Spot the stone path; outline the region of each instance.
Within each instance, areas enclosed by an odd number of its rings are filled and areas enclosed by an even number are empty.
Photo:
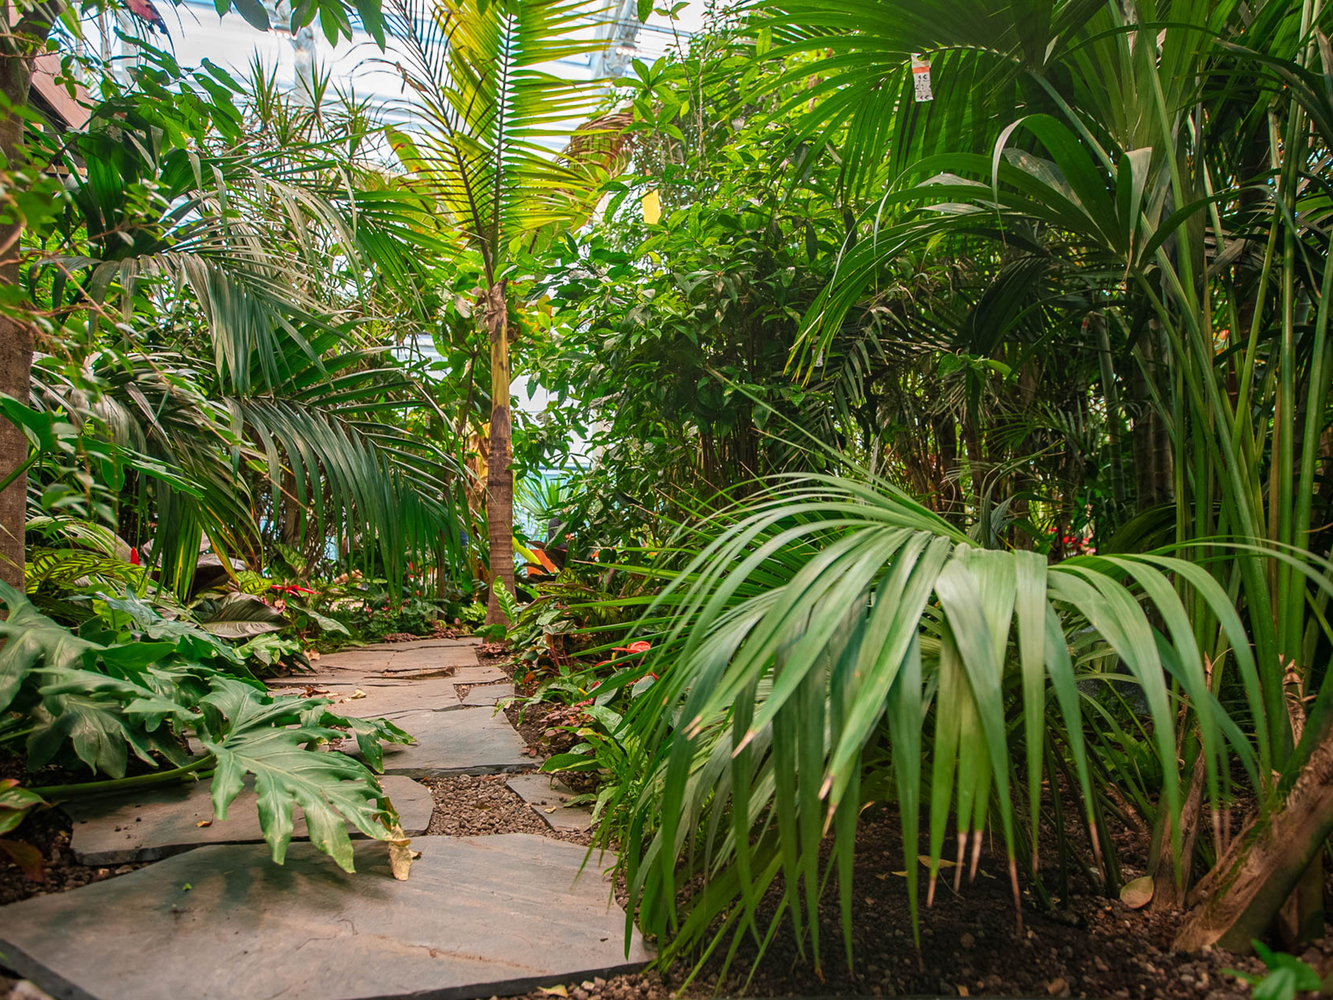
[[[576,794],[558,780],[547,774],[522,774],[509,779],[507,783],[508,787],[530,804],[533,809],[553,830],[588,830],[591,826],[591,809],[584,805],[569,805]]]
[[[63,807],[74,822],[70,846],[78,862],[87,865],[109,865],[156,860],[210,843],[261,843],[263,838],[252,780],[247,787],[231,804],[225,822],[214,819],[207,781],[147,789],[130,796],[107,796],[68,803]],[[426,833],[435,803],[429,789],[407,777],[385,776],[381,784],[401,818],[403,829],[410,837]],[[307,839],[304,817],[297,806],[293,836],[297,840]],[[354,837],[364,836],[349,822],[348,831]]]
[[[69,809],[75,821],[72,848],[83,863],[156,862],[124,876],[0,908],[0,959],[55,997],[73,1000],[432,1000],[455,1000],[525,992],[537,986],[635,970],[651,957],[635,934],[626,954],[623,911],[608,902],[608,884],[580,846],[523,833],[480,837],[413,836],[413,849],[422,852],[405,883],[391,878],[384,844],[363,839],[356,844],[356,875],[347,875],[308,843],[293,842],[283,866],[273,865],[261,837],[253,793],[241,793],[225,822],[213,820],[206,781],[93,801]],[[414,777],[532,770],[536,762],[522,755],[523,742],[494,705],[514,692],[501,672],[478,665],[474,641],[425,640],[371,647],[321,658],[317,671],[274,684],[279,693],[328,695],[346,715],[390,718],[417,738],[411,747],[385,747],[383,784],[410,834],[427,829],[433,800]],[[514,776],[510,783],[553,828],[571,829],[587,819],[545,775]],[[305,836],[299,817],[294,838]]]

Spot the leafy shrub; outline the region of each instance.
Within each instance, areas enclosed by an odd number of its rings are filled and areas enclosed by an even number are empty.
[[[21,593],[0,583],[0,597],[9,611],[0,631],[0,745],[25,748],[29,770],[55,761],[109,776],[111,780],[30,790],[49,799],[112,790],[126,773],[130,754],[160,775],[131,778],[135,785],[176,778],[187,772],[212,776],[211,794],[215,815],[222,820],[249,773],[260,799],[260,820],[274,860],[281,863],[291,836],[293,808],[304,810],[312,842],[348,871],[352,870],[352,849],[343,820],[350,821],[365,834],[382,840],[401,839],[397,816],[372,772],[382,771],[381,742],[407,743],[412,737],[389,721],[345,717],[329,711],[330,699],[274,696],[251,675],[242,652],[197,624],[167,618],[135,594],[101,599],[105,617],[92,618],[76,633],[40,613]],[[316,749],[351,732],[365,763],[343,754]],[[186,752],[186,735],[195,735],[206,752],[192,759]]]

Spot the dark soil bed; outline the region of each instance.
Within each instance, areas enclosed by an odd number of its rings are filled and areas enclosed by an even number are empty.
[[[807,944],[805,959],[797,951],[789,921],[785,921],[751,981],[746,983],[756,951],[751,941],[744,944],[728,976],[719,983],[720,961],[709,961],[694,981],[684,984],[690,968],[683,962],[661,975],[618,977],[606,983],[567,983],[564,990],[574,1000],[631,1000],[663,994],[695,998],[714,996],[809,997],[848,996],[1176,998],[1183,1000],[1244,1000],[1250,989],[1222,971],[1228,968],[1262,971],[1257,960],[1212,951],[1192,957],[1170,953],[1173,924],[1092,894],[1077,894],[1054,911],[1043,913],[1025,899],[1025,928],[1017,931],[1005,861],[994,857],[984,859],[976,881],[957,894],[942,876],[933,908],[922,911],[922,947],[919,959],[913,944],[897,818],[887,811],[864,820],[858,833],[852,912],[855,966],[846,967],[836,892],[829,891],[820,912],[823,977],[816,975]],[[1302,956],[1318,968],[1330,962],[1323,947],[1315,946]],[[774,913],[775,893],[760,908],[764,919]],[[529,1000],[547,1000],[549,994],[535,992]]]

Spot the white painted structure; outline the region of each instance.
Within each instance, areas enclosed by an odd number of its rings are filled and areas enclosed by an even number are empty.
[[[336,47],[328,43],[317,23],[295,35],[276,27],[268,32],[256,30],[234,11],[220,17],[209,0],[187,0],[172,7],[168,0],[159,0],[158,7],[165,19],[178,62],[186,67],[197,66],[206,58],[235,74],[247,75],[256,57],[270,70],[276,67],[278,82],[291,86],[298,77],[314,73],[329,74],[334,90],[355,91],[362,98],[380,98],[389,103],[405,99],[401,82],[393,72],[373,62],[382,55],[366,33],[358,29],[352,42],[342,39]],[[656,58],[686,43],[703,18],[701,0],[695,0],[673,21],[654,13],[644,25],[637,20],[637,0],[603,0],[602,10],[588,20],[588,36],[605,39],[606,47],[588,56],[559,63],[556,71],[571,78],[593,79],[621,77],[636,58],[651,64]],[[272,23],[281,25],[289,8],[286,0],[268,1]]]

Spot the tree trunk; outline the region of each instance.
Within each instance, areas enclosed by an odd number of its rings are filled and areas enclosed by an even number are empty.
[[[1155,332],[1147,331],[1138,350],[1138,363],[1131,368],[1128,380],[1129,395],[1133,402],[1133,426],[1131,438],[1136,479],[1136,508],[1139,512],[1173,500],[1173,458],[1169,433],[1151,392],[1150,380],[1159,384],[1165,373]]]
[[[492,405],[487,466],[487,516],[491,586],[485,622],[490,624],[509,622],[497,600],[498,585],[502,583],[512,595],[515,587],[512,541],[513,527],[513,481],[511,465],[510,359],[505,282],[500,281],[487,288],[484,318],[491,349],[491,389]]]
[[[19,473],[0,494],[0,580],[22,591],[24,580],[27,474]],[[0,315],[0,392],[26,404],[30,397],[33,344],[31,327],[10,316]],[[19,32],[27,18],[16,27],[0,58],[0,93],[15,112],[23,110],[28,104],[33,55],[20,44],[27,38]],[[28,441],[22,430],[0,417],[0,483],[6,480],[27,461]],[[0,225],[0,287],[18,284],[21,217]],[[21,157],[24,119],[17,113],[0,114],[0,157],[12,169]]]
[[[1265,819],[1253,819],[1231,843],[1193,895],[1196,900],[1175,941],[1176,950],[1195,951],[1211,944],[1234,951],[1248,952],[1251,940],[1264,934],[1321,851],[1333,828],[1333,727],[1327,727],[1283,802]]]

